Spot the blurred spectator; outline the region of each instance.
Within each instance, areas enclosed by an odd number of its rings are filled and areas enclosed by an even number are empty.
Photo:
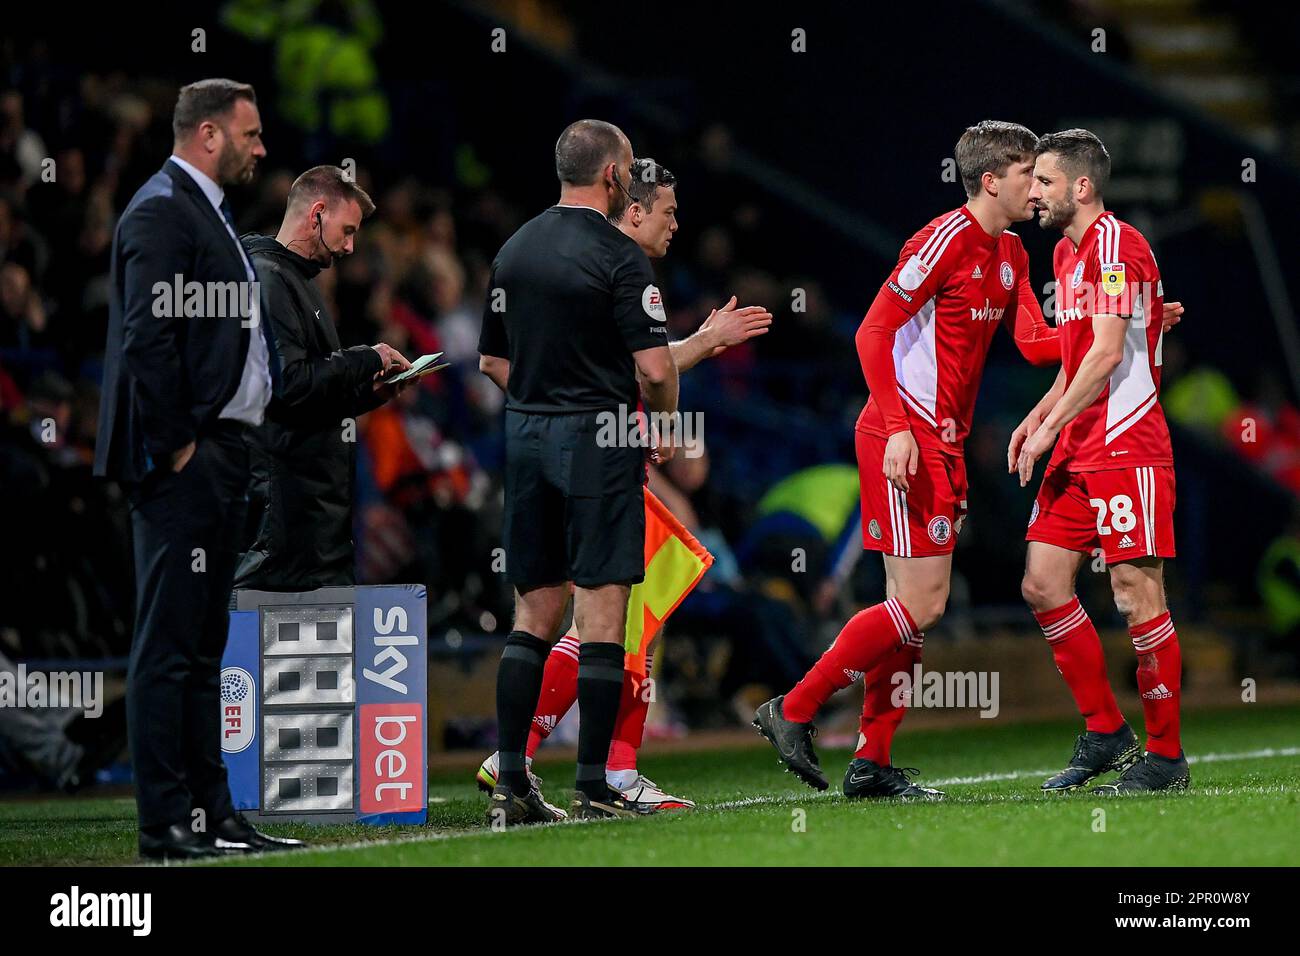
[[[0,156],[17,168],[21,185],[25,189],[37,181],[41,175],[43,162],[48,155],[45,144],[39,134],[26,126],[22,94],[15,90],[0,91]]]
[[[15,262],[5,262],[0,268],[0,348],[13,346],[24,349],[38,349],[50,343],[47,333],[47,316],[39,295],[33,287],[30,273],[25,267]]]
[[[1244,404],[1223,422],[1224,438],[1247,459],[1294,493],[1300,494],[1300,410],[1286,401],[1284,388],[1275,375],[1265,369],[1257,380],[1255,400]]]

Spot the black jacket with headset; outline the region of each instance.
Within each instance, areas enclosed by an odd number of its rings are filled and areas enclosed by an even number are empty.
[[[352,502],[356,455],[357,417],[384,403],[373,391],[374,376],[383,368],[382,356],[370,345],[342,349],[335,326],[313,282],[321,265],[286,248],[274,238],[250,234],[241,239],[259,275],[263,320],[269,320],[276,335],[281,364],[280,385],[257,436],[252,456],[253,483],[250,492],[250,513],[260,513],[255,541],[241,558],[235,580],[235,587],[288,591],[355,583]]]

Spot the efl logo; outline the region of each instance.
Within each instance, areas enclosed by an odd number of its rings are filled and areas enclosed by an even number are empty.
[[[361,748],[359,764],[360,782],[360,805],[362,814],[424,810],[423,780],[424,768],[423,763],[426,746],[421,709],[417,702],[399,704],[366,704],[361,706]]]
[[[253,741],[256,722],[256,704],[255,683],[248,671],[238,667],[227,667],[222,670],[220,682],[221,714],[221,749],[228,753],[238,753],[247,748]]]

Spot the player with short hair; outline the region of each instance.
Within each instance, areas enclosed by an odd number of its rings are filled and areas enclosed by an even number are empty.
[[[1039,205],[1039,226],[1064,232],[1054,252],[1063,365],[1055,384],[1014,432],[1008,450],[1008,467],[1026,485],[1038,459],[1055,446],[1029,519],[1026,569],[1022,589],[1086,723],[1068,767],[1043,783],[1044,791],[1073,791],[1104,772],[1121,771],[1118,780],[1093,792],[1141,792],[1186,789],[1191,779],[1179,736],[1181,654],[1164,591],[1163,560],[1175,556],[1174,530],[1175,480],[1169,432],[1158,398],[1161,378],[1163,330],[1154,317],[1162,314],[1163,286],[1151,247],[1139,231],[1107,210],[1103,198],[1110,172],[1110,158],[1102,142],[1088,130],[1074,129],[1045,136],[1038,143],[1031,198]],[[1119,710],[1108,681],[1099,637],[1075,592],[1075,580],[1085,557],[1097,548],[1103,551],[1116,604],[1126,619],[1138,661],[1137,676],[1147,734],[1145,753]]]
[[[887,599],[854,615],[819,661],[791,691],[760,706],[753,721],[792,773],[817,790],[829,787],[812,746],[814,714],[830,696],[865,674],[862,737],[844,778],[844,793],[853,798],[893,797],[938,799],[943,793],[912,783],[913,769],[893,766],[889,750],[904,709],[891,700],[890,674],[910,671],[920,659],[924,633],[941,619],[948,595],[954,545],[967,511],[967,486],[963,450],[987,353],[998,326],[1006,326],[1029,362],[1044,365],[1060,360],[1056,330],[1047,326],[1030,283],[1027,254],[1010,224],[1031,219],[1035,208],[1030,198],[1037,137],[1014,122],[985,121],[967,129],[956,144],[955,157],[967,198],[965,205],[933,219],[909,239],[857,332],[857,347],[870,397],[856,424],[864,548],[884,553]]]
[[[626,667],[623,692],[606,767],[606,781],[635,809],[643,813],[694,808],[694,801],[668,793],[637,770],[636,759],[643,737],[651,697],[646,689],[660,630],[640,636],[641,646],[634,648],[629,634],[628,655],[645,654],[640,668]],[[677,177],[651,158],[637,158],[632,164],[626,209],[609,218],[652,259],[664,257],[677,230]],[[762,307],[737,307],[735,296],[720,309],[714,310],[694,334],[669,346],[680,373],[732,346],[768,332],[773,316]],[[536,750],[575,703],[577,692],[577,658],[579,642],[576,623],[553,647],[546,661],[541,693],[525,751],[530,768]],[[481,764],[475,777],[480,789],[491,790],[496,781],[498,755],[494,753]],[[663,504],[645,487],[648,519],[653,510],[662,521],[672,518]],[[698,544],[685,528],[678,526],[674,532],[692,544]],[[646,585],[651,585],[654,572],[648,567]]]

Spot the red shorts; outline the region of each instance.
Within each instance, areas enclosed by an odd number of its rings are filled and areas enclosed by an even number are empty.
[[[887,440],[861,431],[856,431],[856,445],[861,497],[861,514],[864,548],[902,557],[919,557],[951,554],[967,509],[967,484],[964,458],[920,447],[917,474],[909,477],[910,491],[904,493],[894,488],[881,471]]]
[[[1048,468],[1032,509],[1025,540],[1042,542],[1080,553],[1102,549],[1107,565],[1143,557],[1175,557],[1173,518],[1175,503],[1175,478],[1172,466],[1151,466],[1086,472],[1069,472],[1062,468]]]

